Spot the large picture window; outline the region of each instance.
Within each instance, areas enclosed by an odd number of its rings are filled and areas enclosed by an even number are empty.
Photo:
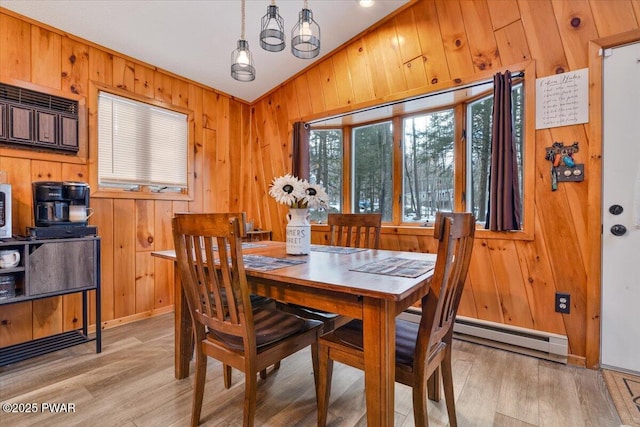
[[[325,185],[330,198],[330,211],[351,212],[381,212],[384,223],[400,225],[432,225],[437,211],[471,211],[480,225],[485,223],[489,196],[489,186],[493,98],[492,83],[487,83],[457,96],[443,96],[423,107],[408,112],[410,107],[370,109],[350,115],[348,120],[326,119],[311,126],[311,175]],[[520,82],[513,85],[512,93],[514,141],[517,157],[520,192],[524,195],[524,84]],[[316,213],[315,217],[322,221],[322,213]]]
[[[179,191],[188,187],[188,118],[186,114],[120,96],[100,90],[98,102],[98,184],[102,187],[120,187],[153,186],[158,191],[167,189]]]

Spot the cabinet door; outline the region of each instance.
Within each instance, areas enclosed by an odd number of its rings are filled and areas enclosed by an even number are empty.
[[[51,293],[58,293],[74,289],[95,287],[97,282],[95,277],[96,265],[96,240],[78,241],[43,243],[39,245],[32,245],[28,263],[28,291],[30,296]]]
[[[33,143],[33,110],[31,109],[9,104],[9,139],[18,142],[22,142]]]
[[[57,115],[52,113],[40,111],[36,111],[36,142],[45,145],[56,145],[57,141]]]
[[[6,141],[8,133],[7,128],[7,117],[6,113],[7,109],[6,104],[0,102],[0,140],[4,141],[5,139]]]
[[[61,114],[60,119],[60,125],[61,131],[60,144],[61,148],[63,148],[77,151],[79,149],[78,136],[78,122],[77,118],[62,116]]]

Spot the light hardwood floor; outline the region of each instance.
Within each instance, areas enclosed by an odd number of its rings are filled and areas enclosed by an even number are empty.
[[[192,379],[175,380],[173,376],[173,314],[167,314],[104,331],[103,352],[96,355],[94,342],[0,368],[0,402],[36,403],[40,412],[28,414],[0,413],[0,425],[7,427],[22,426],[187,426],[190,418]],[[460,426],[592,426],[597,427],[620,426],[620,421],[600,372],[569,366],[455,340],[454,349],[454,375],[458,421]],[[270,373],[266,380],[259,380],[256,426],[316,426],[316,407],[310,353],[306,350],[284,360],[280,369]],[[202,426],[238,426],[242,422],[243,375],[235,371],[233,388],[224,390],[220,363],[210,359],[202,415]],[[366,426],[363,377],[362,372],[336,363],[333,379],[329,423],[331,427]],[[396,426],[413,426],[413,420],[410,387],[396,385]],[[445,405],[443,401],[429,404],[430,426],[448,425]],[[74,413],[42,413],[43,403],[73,403]]]

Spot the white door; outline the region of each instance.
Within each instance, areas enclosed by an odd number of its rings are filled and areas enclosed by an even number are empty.
[[[614,48],[605,54],[603,72],[603,193],[602,288],[601,361],[603,366],[631,371],[640,372],[640,187],[640,157],[640,42]]]

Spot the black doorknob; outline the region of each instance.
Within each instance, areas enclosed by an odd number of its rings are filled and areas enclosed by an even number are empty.
[[[619,205],[615,204],[613,205],[611,205],[609,209],[609,212],[614,215],[620,215],[623,211],[623,207]]]
[[[610,229],[612,234],[616,236],[621,236],[625,234],[627,230],[625,226],[620,224],[615,224]]]

